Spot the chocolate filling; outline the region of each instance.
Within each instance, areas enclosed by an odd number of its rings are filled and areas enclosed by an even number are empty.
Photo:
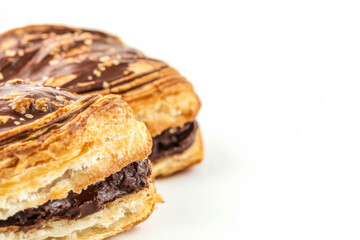
[[[195,134],[198,127],[197,123],[195,122],[187,122],[183,127],[170,128],[164,131],[159,135],[153,138],[153,143],[152,152],[149,158],[152,162],[156,162],[156,160],[161,158],[175,154],[181,153],[183,152],[192,145],[195,139]]]
[[[43,221],[48,220],[54,217],[69,219],[78,219],[94,213],[104,208],[105,204],[123,196],[143,189],[149,186],[148,179],[151,174],[151,168],[148,159],[131,163],[118,172],[111,175],[104,180],[91,185],[80,193],[69,192],[67,198],[56,200],[50,200],[39,207],[26,209],[17,213],[5,220],[0,220],[0,227],[19,226],[21,230],[25,232],[34,228],[40,228]]]

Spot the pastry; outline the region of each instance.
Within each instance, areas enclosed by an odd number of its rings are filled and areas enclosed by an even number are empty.
[[[155,176],[165,176],[189,167],[201,161],[203,157],[203,148],[200,130],[195,120],[200,107],[200,101],[191,84],[173,68],[162,61],[150,58],[138,51],[124,44],[119,38],[102,32],[58,26],[41,25],[39,26],[30,26],[9,31],[0,36],[0,78],[4,80],[19,77],[43,84],[67,88],[83,95],[96,93],[120,95],[133,109],[136,118],[145,123],[153,139],[154,144],[150,158],[153,164],[153,171]]]
[[[123,231],[144,220],[151,214],[158,199],[152,180],[150,163],[147,158],[151,151],[152,139],[144,124],[135,120],[131,108],[116,95],[101,96],[100,94],[81,96],[57,87],[45,87],[16,79],[0,84],[0,239],[27,239],[102,239]]]

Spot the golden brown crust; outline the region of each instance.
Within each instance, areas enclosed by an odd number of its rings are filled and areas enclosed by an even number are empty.
[[[9,31],[0,36],[0,63],[0,72],[5,80],[10,78],[19,77],[49,85],[65,87],[82,94],[95,93],[107,94],[112,93],[121,95],[133,108],[135,116],[146,124],[152,136],[156,136],[166,129],[182,125],[187,122],[194,120],[200,108],[200,102],[190,83],[173,68],[161,61],[150,58],[138,51],[125,45],[117,38],[111,35],[95,31],[58,26],[42,25],[38,26],[30,26]]]
[[[191,83],[176,70],[164,62],[150,58],[138,51],[126,45],[116,37],[108,34],[95,31],[58,26],[42,25],[38,26],[30,26],[6,32],[0,36],[0,63],[0,72],[5,80],[11,77],[20,77],[27,78],[32,81],[55,86],[65,87],[84,95],[91,93],[120,95],[133,109],[136,119],[145,123],[152,137],[155,137],[167,129],[181,126],[188,122],[194,121],[201,106],[200,100],[196,94]],[[170,168],[181,170],[181,164]],[[184,167],[189,164],[184,160]],[[14,64],[19,67],[14,69]]]
[[[5,219],[18,211],[45,203],[49,199],[63,199],[69,191],[79,192],[89,185],[101,180],[132,162],[144,159],[148,156],[151,150],[152,140],[144,124],[136,121],[129,106],[116,95],[110,95],[104,96],[96,95],[92,97],[87,96],[79,98],[70,104],[45,115],[30,123],[18,126],[0,134],[0,141],[6,141],[0,150],[0,219]],[[18,133],[29,133],[25,136]],[[71,114],[68,118],[62,116]]]

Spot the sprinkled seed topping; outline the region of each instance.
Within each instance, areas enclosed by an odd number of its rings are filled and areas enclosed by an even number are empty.
[[[177,132],[177,128],[170,128],[169,131],[170,134],[173,134]]]
[[[107,69],[102,65],[100,65],[99,68],[100,71],[105,71]]]
[[[16,50],[6,50],[5,55],[8,57],[12,57],[16,56],[17,53]]]
[[[4,124],[11,118],[9,116],[0,116],[0,123]]]
[[[60,108],[64,106],[66,104],[62,104],[54,101],[51,101],[51,105],[57,108]]]
[[[79,97],[70,92],[62,90],[57,90],[56,88],[31,84],[19,79],[14,79],[1,84],[0,85],[0,133],[15,126],[29,123],[50,113],[69,105],[71,101],[77,100]],[[8,120],[12,118],[12,122]]]
[[[6,54],[5,62],[12,65],[11,71],[0,66],[0,70],[6,77],[0,75],[0,80],[17,77],[30,78],[31,82],[39,82],[46,85],[63,86],[79,93],[83,93],[100,90],[101,87],[117,87],[122,82],[122,78],[127,78],[129,73],[132,73],[138,59],[157,62],[149,68],[139,69],[139,78],[143,76],[142,73],[146,73],[168,67],[165,63],[148,58],[140,52],[125,45],[116,37],[108,34],[96,31],[76,29],[59,26],[35,27],[26,28],[13,36],[5,34],[11,43],[6,45],[6,40],[0,39],[0,46]],[[141,81],[137,84],[133,84],[133,79],[129,79],[121,88],[123,93],[124,92],[137,88]],[[51,100],[48,104],[49,110],[54,109],[50,106],[59,105]],[[1,62],[4,57],[0,57]],[[30,60],[32,64],[27,64]],[[14,64],[9,63],[12,60]]]
[[[110,57],[108,56],[103,56],[99,58],[100,62],[106,62],[110,60]]]
[[[30,105],[33,101],[35,99],[29,98],[23,98],[15,102],[10,103],[9,105],[13,110],[22,114],[26,114],[24,113],[29,109]]]
[[[49,65],[53,66],[58,64],[60,61],[58,59],[54,59],[50,61],[49,60]]]
[[[12,92],[8,95],[4,96],[0,96],[0,100],[14,100],[19,98],[20,97],[25,96],[25,95],[18,92],[18,91],[14,91]]]
[[[18,53],[19,56],[24,56],[25,53],[24,50],[19,50]]]
[[[93,41],[92,39],[86,39],[84,42],[84,44],[89,46],[92,45]]]
[[[101,75],[101,72],[99,70],[95,69],[93,72],[95,76],[96,75],[98,77],[102,76]]]
[[[104,89],[105,88],[109,88],[110,86],[111,85],[107,82],[105,80],[102,85]]]
[[[0,80],[3,80],[4,78],[3,74],[0,72]]]
[[[51,101],[47,98],[39,98],[39,99],[35,101],[34,106],[35,109],[43,112],[47,112],[49,110],[49,106],[48,106],[50,102]]]

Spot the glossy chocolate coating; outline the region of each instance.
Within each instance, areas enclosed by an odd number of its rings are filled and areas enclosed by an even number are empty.
[[[136,84],[134,80],[168,67],[168,65],[162,62],[148,58],[140,52],[123,44],[119,39],[111,35],[101,32],[83,29],[76,29],[59,26],[35,26],[21,29],[17,31],[11,31],[0,36],[0,72],[3,80],[8,80],[16,77],[48,85],[64,87],[79,93],[84,93],[106,89],[111,93],[114,87],[125,85],[125,89],[114,93],[124,93],[149,83]],[[151,63],[157,63],[156,68],[154,66],[147,70],[145,69],[139,73],[134,74],[129,65],[143,59]],[[152,79],[151,82],[155,81],[157,79]]]
[[[0,133],[7,131],[15,127],[30,123],[69,104],[79,99],[80,97],[73,93],[59,88],[41,86],[25,82],[21,80],[11,80],[11,81],[0,84]]]

